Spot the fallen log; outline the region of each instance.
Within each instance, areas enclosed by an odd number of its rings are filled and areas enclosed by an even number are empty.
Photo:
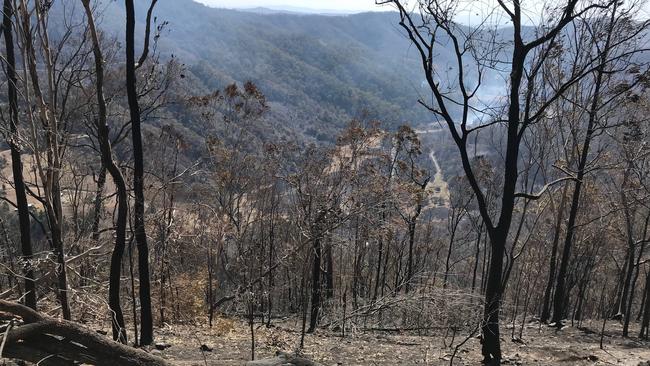
[[[0,300],[0,312],[6,313],[12,316],[17,320],[22,319],[22,324],[12,327],[7,327],[4,335],[5,339],[4,348],[0,350],[0,358],[4,357],[18,359],[43,365],[72,365],[76,363],[82,363],[103,366],[121,365],[128,366],[170,366],[168,362],[145,351],[127,346],[107,338],[74,322],[56,319],[46,316],[18,303]]]

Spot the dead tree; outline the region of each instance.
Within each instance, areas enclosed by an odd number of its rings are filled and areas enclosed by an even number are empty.
[[[123,343],[127,343],[125,324],[120,302],[120,284],[122,260],[126,244],[127,210],[127,190],[125,181],[121,170],[114,160],[109,135],[109,128],[107,120],[107,108],[104,96],[104,62],[98,34],[95,25],[90,0],[82,0],[87,19],[88,27],[92,41],[95,66],[95,90],[97,101],[97,116],[96,120],[97,136],[100,148],[102,165],[109,173],[116,187],[117,195],[117,216],[115,224],[116,237],[114,249],[111,258],[109,281],[109,307],[111,314],[113,338]]]
[[[6,54],[6,72],[8,84],[9,114],[10,129],[8,142],[10,147],[13,179],[19,222],[22,257],[24,262],[25,290],[25,304],[36,311],[36,288],[34,278],[34,273],[31,262],[33,253],[31,239],[29,209],[26,195],[20,144],[18,110],[17,78],[13,34],[13,23],[12,19],[14,15],[13,2],[9,0],[4,0],[2,25],[4,29],[4,35]]]
[[[149,254],[145,227],[144,178],[144,160],[141,127],[141,119],[137,88],[136,69],[146,61],[148,54],[152,12],[157,0],[152,0],[147,14],[144,47],[141,57],[136,64],[134,47],[135,19],[134,0],[125,0],[126,14],[126,88],[128,100],[133,145],[134,167],[133,187],[135,196],[134,211],[135,239],[137,243],[138,251],[139,295],[141,309],[140,314],[141,327],[140,344],[146,345],[153,343],[153,320],[151,306],[151,296],[149,272]]]
[[[590,147],[596,137],[604,132],[608,127],[609,122],[606,117],[606,107],[613,108],[612,104],[618,101],[620,97],[644,82],[645,78],[637,76],[629,82],[622,77],[617,79],[617,75],[623,72],[633,73],[640,66],[630,58],[640,51],[635,43],[638,35],[643,33],[649,25],[647,21],[632,25],[628,19],[635,10],[634,5],[630,8],[622,8],[623,4],[615,1],[610,4],[605,17],[597,20],[587,19],[576,29],[577,33],[584,32],[589,40],[583,47],[587,49],[594,49],[598,51],[595,66],[590,71],[592,88],[584,107],[586,114],[585,134],[581,142],[574,142],[579,152],[576,169],[576,176],[567,223],[565,240],[559,267],[555,292],[552,322],[555,322],[557,327],[561,327],[561,321],[567,312],[567,275],[576,229],[576,224],[581,202],[581,192],[589,170],[593,170],[594,161],[591,161]]]
[[[450,272],[452,268],[451,258],[455,242],[459,231],[459,227],[469,213],[469,207],[473,198],[469,188],[461,177],[456,177],[451,183],[452,188],[450,192],[450,207],[447,220],[447,228],[449,236],[449,240],[445,262],[445,269],[443,281],[443,289],[448,287]],[[479,237],[476,243],[480,242],[480,228],[479,231]],[[478,259],[478,249],[476,258]],[[474,272],[474,280],[475,278],[475,270]]]
[[[21,47],[25,73],[25,91],[22,95],[27,103],[36,107],[28,111],[27,115],[30,122],[30,143],[37,173],[42,192],[29,191],[43,206],[47,218],[48,236],[56,261],[57,291],[62,313],[65,319],[72,318],[68,299],[68,284],[64,248],[64,221],[61,194],[61,178],[65,148],[65,128],[61,122],[64,107],[57,98],[60,85],[54,81],[61,71],[57,71],[57,53],[64,45],[53,46],[49,40],[48,17],[49,7],[39,1],[32,4],[25,0],[20,0],[16,18],[20,35]],[[39,67],[44,67],[45,73],[39,73]]]
[[[634,115],[636,110],[640,110],[639,117],[635,116],[624,125],[623,135],[619,143],[621,150],[621,160],[624,165],[622,182],[619,194],[624,216],[625,222],[628,257],[625,280],[618,311],[624,315],[623,332],[624,337],[628,337],[633,302],[642,259],[648,239],[648,231],[650,223],[650,213],[643,214],[643,207],[647,198],[647,179],[650,172],[647,159],[648,149],[645,140],[647,136],[647,128],[643,127],[649,122],[641,116],[645,112],[645,108],[633,102],[630,106],[630,114]],[[640,215],[646,219],[641,219],[642,225],[638,228],[634,225]]]
[[[650,335],[650,301],[647,300],[650,298],[650,274],[646,269],[645,294],[646,300],[644,306],[641,310],[642,316],[641,322],[641,326],[639,332],[639,338],[647,340]]]
[[[319,320],[322,303],[322,293],[321,274],[323,242],[333,225],[339,225],[342,214],[340,208],[343,203],[342,195],[348,171],[339,171],[339,166],[333,171],[328,171],[331,154],[314,148],[308,151],[305,160],[298,173],[288,178],[289,183],[293,187],[301,220],[299,224],[302,229],[305,241],[311,244],[311,292],[310,321],[307,333],[314,332]]]
[[[498,9],[512,23],[512,38],[506,43],[500,42],[498,38],[485,28],[489,20],[480,23],[478,27],[466,28],[457,24],[454,19],[459,3],[455,1],[418,1],[418,12],[411,12],[401,0],[381,0],[378,4],[393,4],[399,12],[400,24],[419,55],[427,83],[431,91],[433,102],[419,101],[446,126],[457,148],[465,174],[472,189],[491,244],[491,257],[487,282],[483,324],[482,328],[483,338],[482,351],[485,363],[500,364],[501,352],[499,333],[499,316],[502,290],[502,278],[504,257],[517,199],[539,199],[539,194],[519,193],[516,189],[519,178],[519,160],[522,137],[535,122],[544,116],[549,107],[563,94],[566,89],[584,77],[593,64],[578,68],[572,73],[542,102],[533,97],[540,78],[540,71],[550,55],[558,36],[577,18],[590,12],[611,6],[614,1],[592,3],[580,8],[578,0],[566,0],[555,9],[557,13],[555,19],[532,37],[525,34],[522,22],[522,6],[518,0],[509,5],[504,1],[498,0]],[[499,213],[493,213],[488,208],[484,190],[477,179],[468,144],[471,134],[497,124],[503,125],[505,138],[503,157],[503,180]],[[509,69],[504,116],[493,114],[490,108],[481,108],[481,104],[476,102],[482,79],[489,69],[495,70],[500,62],[508,63]],[[446,68],[447,74],[441,73],[436,62],[436,53],[441,44],[449,44],[453,52],[453,62]],[[507,49],[510,60],[503,59],[503,49]],[[480,115],[478,123],[471,124],[476,115]],[[469,72],[474,74],[474,80],[470,81]],[[542,193],[553,183],[541,188]]]
[[[426,189],[432,176],[418,166],[417,159],[421,154],[420,142],[414,130],[407,126],[401,126],[395,136],[395,142],[396,156],[403,155],[401,159],[397,161],[397,171],[401,177],[403,182],[397,189],[397,195],[404,195],[398,201],[406,202],[406,207],[396,208],[402,219],[407,226],[408,240],[408,253],[405,279],[395,286],[398,293],[405,284],[405,293],[409,293],[413,285],[414,267],[414,253],[416,230],[418,219],[427,203]],[[405,203],[400,203],[403,207]]]

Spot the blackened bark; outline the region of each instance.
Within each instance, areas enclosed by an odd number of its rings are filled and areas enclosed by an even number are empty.
[[[634,268],[636,249],[634,237],[634,232],[633,213],[628,203],[625,191],[628,187],[627,183],[632,169],[632,161],[630,160],[625,170],[622,184],[620,189],[621,201],[625,218],[627,249],[627,261],[625,267],[625,275],[621,300],[619,304],[619,314],[624,314],[625,319],[629,319],[627,308],[628,297],[631,291],[633,294],[633,289],[630,289]],[[628,330],[629,322],[623,326],[623,336],[628,337]]]
[[[134,175],[133,186],[135,198],[134,207],[134,215],[135,237],[137,243],[138,251],[139,293],[141,310],[140,314],[141,320],[141,329],[140,342],[143,346],[153,343],[153,322],[151,304],[149,269],[149,257],[144,218],[144,165],[140,109],[137,92],[136,83],[137,83],[135,69],[136,67],[134,49],[135,15],[133,0],[125,0],[126,12],[126,87],[131,123],[134,163]],[[151,9],[156,4],[153,0]],[[143,56],[139,62],[144,62]],[[148,40],[148,33],[144,38]]]
[[[630,289],[629,299],[627,302],[627,307],[625,312],[623,328],[623,336],[628,336],[629,330],[629,325],[631,318],[632,306],[634,298],[636,286],[640,270],[641,262],[645,249],[647,233],[650,222],[650,215],[646,216],[641,244],[634,268],[634,275],[631,282]]]
[[[557,280],[556,288],[554,296],[554,305],[552,322],[555,322],[557,327],[561,327],[561,321],[566,312],[566,299],[567,295],[565,291],[567,271],[571,255],[571,251],[576,228],[575,226],[579,207],[581,191],[588,159],[590,145],[594,133],[600,101],[600,96],[603,79],[605,72],[605,63],[610,45],[611,35],[611,29],[608,34],[604,50],[601,55],[601,62],[596,71],[596,78],[594,84],[594,91],[588,117],[587,128],[580,155],[575,184],[567,225],[567,230]],[[611,20],[613,23],[616,10],[615,6]]]
[[[650,324],[650,301],[647,300],[650,298],[650,274],[646,273],[645,294],[645,305],[643,308],[643,313],[639,335],[639,338],[648,339],[648,328]]]
[[[46,101],[40,85],[38,67],[36,59],[36,52],[32,35],[32,27],[31,22],[34,17],[40,26],[44,28],[47,21],[47,7],[40,2],[36,2],[32,13],[24,6],[20,7],[22,22],[23,49],[35,100],[38,108],[40,120],[45,131],[45,146],[47,167],[39,172],[43,185],[44,197],[42,201],[48,222],[50,244],[56,260],[57,296],[60,303],[63,317],[69,321],[71,315],[67,297],[67,282],[65,257],[63,251],[63,220],[61,200],[60,173],[62,165],[60,153],[58,125],[57,116],[51,109],[55,104],[52,98],[52,85],[50,85],[50,99]],[[53,70],[53,63],[49,46],[47,30],[42,33],[41,41],[43,46],[41,50],[45,57],[45,66],[49,83]]]
[[[647,298],[646,299],[647,291],[647,287],[646,287],[648,284],[646,280],[643,290],[642,295],[641,305],[636,317],[636,321],[639,322],[641,319],[644,312],[646,302]]]
[[[569,186],[565,185],[562,192],[562,199],[559,206],[558,215],[555,225],[555,230],[552,245],[549,267],[549,274],[544,294],[543,301],[542,310],[540,318],[540,322],[547,322],[550,317],[550,300],[555,280],[557,257],[559,242],[562,226],[564,219],[564,214],[566,203],[566,196]]]
[[[501,201],[501,211],[497,225],[492,227],[488,223],[488,232],[491,243],[491,258],[485,295],[485,304],[482,331],[483,336],[482,353],[485,363],[500,364],[502,356],[500,347],[499,328],[499,316],[502,288],[503,257],[505,252],[507,237],[511,226],[515,200],[515,190],[518,177],[518,161],[520,141],[520,104],[519,100],[525,60],[527,52],[522,40],[520,23],[516,23],[514,27],[514,47],[512,59],[512,70],[510,76],[510,89],[508,115],[507,142],[504,170],[504,180],[503,193]],[[466,173],[472,173],[465,146],[462,156],[463,165]],[[478,199],[484,221],[489,219],[484,200]],[[471,175],[470,182],[472,186],[476,185],[475,177]],[[475,189],[475,193],[479,196],[480,190]],[[516,6],[517,13],[521,10]],[[516,19],[520,19],[519,13]]]
[[[480,254],[480,245],[482,237],[483,229],[483,222],[481,222],[480,227],[479,225],[478,236],[476,242],[476,246],[475,259],[474,263],[472,276],[471,293],[474,293],[476,285],[477,271],[479,262]]]
[[[19,222],[22,258],[25,262],[24,268],[25,286],[25,305],[36,310],[36,292],[33,269],[31,263],[33,253],[31,239],[29,209],[26,196],[23,174],[21,154],[19,145],[18,118],[17,82],[15,54],[14,47],[12,17],[14,13],[12,0],[4,0],[3,11],[3,23],[6,54],[6,67],[11,135],[9,143],[11,153],[13,178]]]
[[[315,330],[318,323],[318,319],[321,305],[321,259],[322,251],[320,238],[315,238],[313,241],[313,249],[312,280],[311,299],[310,320],[310,324],[307,333],[313,333]]]
[[[409,245],[408,247],[407,270],[405,281],[405,293],[409,293],[412,287],[412,283],[414,272],[413,263],[413,259],[416,229],[417,220],[422,211],[425,192],[426,187],[429,181],[430,177],[428,177],[421,183],[415,182],[419,187],[417,205],[416,203],[415,213],[409,218],[408,223]]]
[[[54,251],[56,258],[57,266],[56,270],[58,291],[58,296],[61,307],[63,318],[67,320],[71,320],[71,312],[68,300],[68,291],[65,258],[63,247],[63,233],[61,232],[61,228],[58,222],[49,221],[51,239],[54,247]],[[60,193],[58,197],[54,197],[54,201],[58,202],[58,206],[60,209]],[[63,217],[52,213],[49,215],[58,216],[59,221]],[[60,191],[58,188],[53,190],[55,193]],[[61,212],[60,210],[56,210],[56,212]]]
[[[267,327],[270,327],[271,319],[272,315],[273,299],[273,295],[275,287],[274,270],[274,263],[275,241],[275,220],[274,216],[276,208],[274,199],[275,197],[275,190],[271,197],[270,229],[269,232],[269,250],[268,254],[269,270],[268,287],[269,285],[268,298],[268,306]]]
[[[106,176],[107,172],[106,167],[102,164],[97,180],[97,185],[94,202],[93,211],[92,237],[93,240],[95,241],[99,240],[100,233],[99,230],[99,225],[101,220],[103,203],[102,195],[103,193],[106,180]]]
[[[375,284],[374,289],[373,296],[372,300],[375,301],[378,297],[381,279],[380,278],[382,265],[383,255],[383,238],[378,239],[378,256],[376,269],[375,280]]]
[[[329,238],[325,248],[325,256],[326,264],[325,275],[325,279],[326,299],[332,299],[334,295],[334,268],[332,250],[332,243],[331,238]]]
[[[408,294],[411,288],[411,283],[413,275],[413,253],[415,237],[416,219],[412,219],[412,220],[408,225],[408,233],[409,237],[407,262],[406,277],[404,281],[405,285],[405,293]]]
[[[127,195],[126,184],[120,168],[113,159],[107,120],[107,109],[103,91],[104,74],[103,69],[103,58],[89,0],[82,0],[86,14],[89,30],[92,38],[96,80],[96,94],[98,110],[97,126],[97,133],[101,156],[101,162],[111,176],[117,191],[117,216],[115,226],[116,237],[114,249],[111,258],[109,278],[109,307],[111,314],[111,319],[113,339],[123,343],[127,342],[126,328],[120,302],[120,289],[121,267],[126,241],[127,213]]]
[[[499,230],[490,236],[491,244],[491,263],[489,270],[485,294],[485,302],[482,330],[483,337],[482,342],[482,353],[484,357],[484,363],[500,364],[501,356],[499,322],[501,295],[501,282],[503,261],[505,246],[505,236],[508,233],[503,230]]]
[[[449,241],[448,247],[445,264],[445,270],[443,282],[443,288],[447,288],[449,275],[451,269],[451,265],[450,263],[453,246],[455,239],[456,232],[458,224],[460,223],[460,219],[456,220],[456,217],[451,219],[455,221],[452,228],[451,235]],[[454,215],[452,212],[452,216]],[[479,238],[480,241],[480,235]]]

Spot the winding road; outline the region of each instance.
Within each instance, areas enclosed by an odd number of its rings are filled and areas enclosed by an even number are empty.
[[[433,179],[429,184],[429,188],[434,198],[439,198],[439,200],[432,200],[431,206],[440,206],[434,201],[442,201],[446,207],[449,200],[449,194],[448,185],[443,176],[442,170],[435,155],[435,150],[431,149],[429,156],[436,170]],[[415,131],[418,135],[439,133],[445,130],[438,128],[431,128],[429,129],[416,129]]]

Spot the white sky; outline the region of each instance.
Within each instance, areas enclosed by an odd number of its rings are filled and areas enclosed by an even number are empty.
[[[194,0],[210,6],[228,8],[270,7],[278,7],[287,6],[314,9],[350,11],[365,11],[382,10],[382,7],[376,6],[373,0]],[[383,10],[388,10],[386,6]]]
[[[209,6],[223,8],[238,8],[267,7],[274,8],[293,7],[320,10],[328,10],[349,12],[378,11],[387,11],[394,10],[393,5],[376,5],[374,0],[193,0]],[[480,20],[485,18],[488,14],[490,9],[498,8],[497,0],[460,0],[456,18],[462,23],[469,25]],[[539,14],[542,4],[548,1],[554,2],[558,0],[525,0],[525,17],[531,18]],[[412,7],[418,2],[413,0],[404,2]],[[501,23],[507,20],[502,17],[498,17],[496,23]]]
[[[392,7],[388,5],[382,6],[375,5],[375,0],[194,0],[213,7],[230,8],[273,7],[295,7],[312,9],[317,10],[331,10],[352,12],[371,11],[383,11],[392,10]],[[459,22],[470,23],[477,19],[481,19],[489,9],[494,9],[496,6],[496,0],[460,0]],[[557,4],[555,0],[524,0],[522,4],[525,10],[524,14],[530,21],[538,16],[544,4]],[[650,0],[644,3],[636,16],[642,19],[647,19],[650,15]],[[416,3],[416,1],[409,1],[409,3]]]

